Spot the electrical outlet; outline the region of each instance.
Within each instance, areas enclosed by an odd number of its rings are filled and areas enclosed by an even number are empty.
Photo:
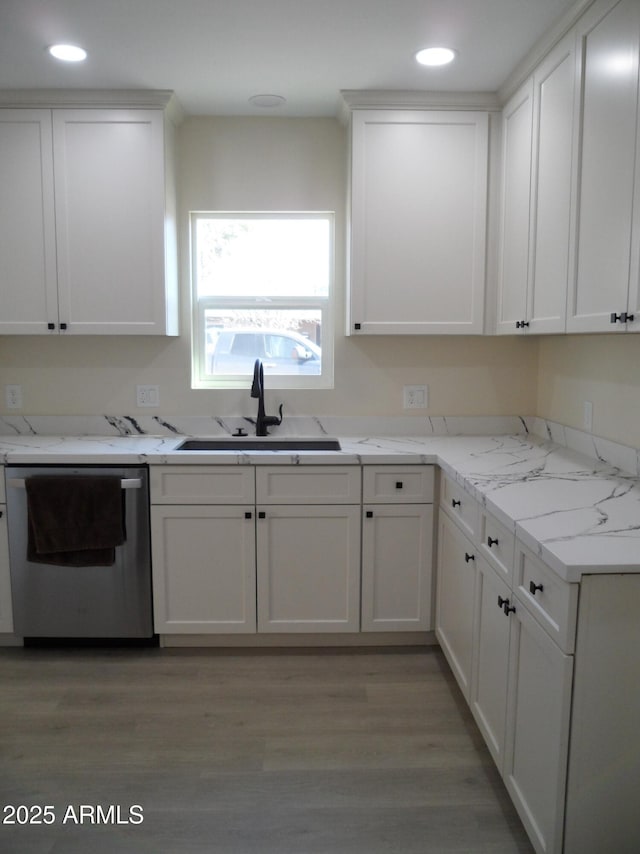
[[[591,433],[593,430],[593,403],[590,401],[583,401],[583,429],[586,431]]]
[[[403,405],[404,409],[426,409],[428,406],[428,386],[424,385],[407,385],[403,387]]]
[[[22,386],[20,385],[13,384],[5,386],[5,400],[7,408],[14,410],[21,409],[23,405]]]
[[[136,385],[136,401],[138,407],[159,407],[159,385]]]

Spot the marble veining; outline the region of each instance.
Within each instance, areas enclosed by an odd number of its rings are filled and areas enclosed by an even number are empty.
[[[436,463],[567,581],[578,581],[583,572],[640,572],[640,481],[637,451],[538,419],[429,419],[368,419],[290,417],[286,430],[273,431],[276,436],[335,436],[341,441],[341,452],[180,452],[175,450],[185,436],[231,436],[240,426],[251,435],[251,420],[243,417],[216,417],[182,416],[174,418],[117,416],[71,418],[7,416],[0,419],[0,460],[17,464],[163,463],[189,465],[254,465],[397,464]],[[63,422],[76,428],[75,434],[61,428]]]

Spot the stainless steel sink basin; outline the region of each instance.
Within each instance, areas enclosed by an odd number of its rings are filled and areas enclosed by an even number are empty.
[[[290,438],[230,437],[228,438],[194,438],[183,441],[175,450],[180,451],[235,451],[239,452],[248,451],[341,451],[339,440],[327,438]]]

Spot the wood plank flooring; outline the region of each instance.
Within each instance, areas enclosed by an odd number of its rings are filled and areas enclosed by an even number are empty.
[[[74,650],[0,649],[0,802],[6,822],[6,805],[52,805],[56,820],[50,825],[0,825],[1,854],[314,854],[531,854],[532,849],[495,768],[438,647],[406,651],[235,652],[210,650],[108,649]],[[80,806],[101,807],[108,823],[78,823]],[[133,804],[142,807],[143,823],[127,823]]]

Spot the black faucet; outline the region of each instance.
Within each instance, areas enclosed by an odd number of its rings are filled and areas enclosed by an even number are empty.
[[[270,416],[265,414],[264,397],[264,378],[263,365],[260,359],[256,359],[254,366],[254,371],[253,380],[251,388],[251,398],[258,398],[258,411],[256,421],[256,436],[267,436],[268,432],[267,427],[280,425],[282,422],[283,404],[279,405],[279,416]]]

